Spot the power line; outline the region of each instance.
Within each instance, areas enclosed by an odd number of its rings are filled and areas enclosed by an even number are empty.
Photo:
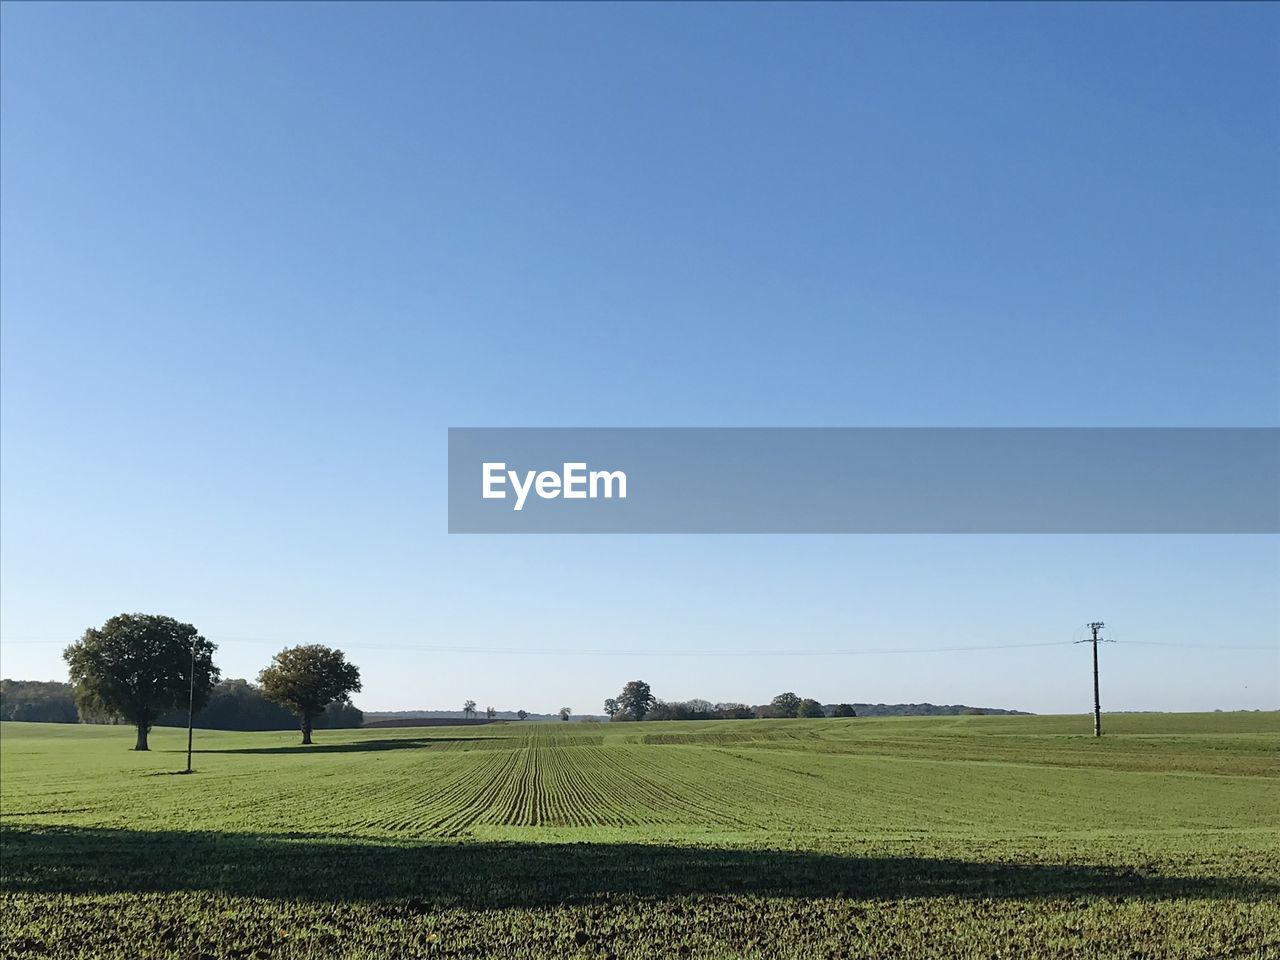
[[[678,657],[775,656],[838,656],[964,652],[1059,646],[1068,645],[1067,641],[935,647],[832,649],[665,650],[657,649],[583,649],[527,647],[484,647],[453,645],[429,645],[338,643],[342,648],[406,652],[595,656],[631,656],[637,654]],[[220,638],[216,643],[274,646],[288,645],[285,641],[240,638]],[[4,644],[38,644],[67,643],[62,640],[0,640]]]
[[[1073,641],[1047,641],[1043,642],[926,647],[821,649],[673,650],[647,649],[590,649],[445,645],[339,643],[343,648],[400,652],[558,656],[631,656],[639,654],[675,657],[804,657],[952,653],[1042,648],[1072,645]],[[1156,641],[1111,641],[1120,645],[1140,645],[1192,649],[1272,652],[1280,648],[1202,644],[1184,644]],[[220,644],[236,644],[270,646],[288,646],[287,641],[258,638],[225,637],[214,641]],[[63,639],[0,639],[0,644],[9,645],[67,644],[74,641]]]

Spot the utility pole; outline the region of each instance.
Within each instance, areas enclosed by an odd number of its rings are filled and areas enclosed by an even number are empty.
[[[194,705],[195,655],[195,641],[193,637],[191,649],[189,696],[188,733],[186,773],[192,773],[192,768],[193,725]]]
[[[1091,631],[1092,635],[1091,639],[1079,641],[1077,643],[1088,642],[1092,644],[1093,684],[1094,700],[1094,734],[1095,738],[1102,736],[1100,706],[1099,679],[1098,642],[1111,642],[1099,639],[1099,631],[1106,626],[1104,622],[1090,622],[1087,626]]]

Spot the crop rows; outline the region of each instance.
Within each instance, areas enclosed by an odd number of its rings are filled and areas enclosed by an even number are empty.
[[[969,718],[920,721],[785,721],[599,725],[559,724],[321,732],[315,747],[299,748],[293,735],[198,733],[195,776],[172,776],[185,759],[181,731],[156,730],[151,754],[135,754],[121,729],[7,724],[0,727],[1,957],[55,957],[555,957],[804,956],[1280,957],[1280,778],[1261,759],[1280,749],[1280,717],[1252,718],[1117,718],[1101,743],[1075,734],[1072,718]]]

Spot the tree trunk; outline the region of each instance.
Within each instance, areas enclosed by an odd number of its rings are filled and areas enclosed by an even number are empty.
[[[137,738],[135,747],[135,751],[149,751],[148,740],[149,724],[140,722],[137,726]]]
[[[309,714],[303,713],[301,720],[302,745],[312,745],[311,735],[312,731],[312,718]]]

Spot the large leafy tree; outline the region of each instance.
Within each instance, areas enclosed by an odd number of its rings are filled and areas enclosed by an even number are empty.
[[[642,721],[657,701],[652,693],[649,684],[643,681],[635,680],[627,683],[617,698],[617,705],[621,713],[630,719],[636,721]]]
[[[774,697],[771,704],[772,712],[775,717],[790,718],[796,717],[800,714],[801,700],[794,692],[786,692]]]
[[[149,729],[161,714],[193,699],[197,711],[205,704],[220,675],[211,658],[216,646],[201,636],[194,626],[162,615],[122,614],[109,619],[101,628],[88,628],[80,640],[64,650],[77,703],[82,712],[107,716],[133,724],[137,731],[136,750],[147,751]]]
[[[358,666],[347,662],[344,652],[317,644],[289,647],[276,654],[271,664],[260,673],[258,680],[267,699],[286,707],[299,717],[303,744],[310,744],[314,720],[330,703],[347,701],[352,693],[361,691],[361,684]]]

